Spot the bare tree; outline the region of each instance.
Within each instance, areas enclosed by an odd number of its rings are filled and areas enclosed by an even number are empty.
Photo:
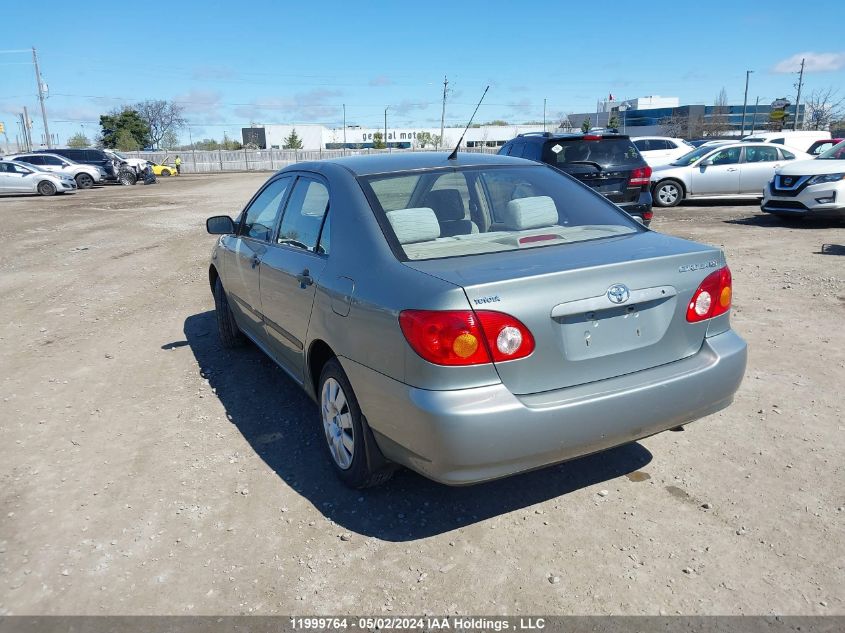
[[[703,122],[703,131],[705,136],[719,136],[723,135],[730,130],[729,111],[728,100],[725,88],[723,87],[714,103],[710,116],[705,118]]]
[[[671,137],[692,139],[700,137],[704,135],[704,126],[702,116],[692,116],[688,114],[682,114],[675,110],[670,116],[660,120],[659,124],[663,129],[664,134]]]
[[[174,102],[163,100],[147,100],[138,103],[133,107],[149,127],[149,135],[152,145],[158,147],[164,138],[168,138],[168,132],[173,133],[187,124],[183,116],[184,108]]]
[[[805,127],[814,130],[820,130],[829,128],[831,122],[842,116],[845,103],[845,98],[839,96],[838,90],[832,87],[814,89],[805,102]]]

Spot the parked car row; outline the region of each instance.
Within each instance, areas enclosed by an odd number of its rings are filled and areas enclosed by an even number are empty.
[[[43,195],[74,192],[79,189],[89,189],[95,185],[109,182],[130,185],[134,184],[146,174],[146,182],[150,181],[149,170],[156,176],[170,176],[178,173],[176,166],[155,163],[141,158],[131,158],[113,150],[92,148],[61,148],[48,150],[34,150],[30,152],[8,155],[0,160],[0,193],[37,193]]]

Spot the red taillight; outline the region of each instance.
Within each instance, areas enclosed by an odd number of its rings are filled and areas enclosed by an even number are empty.
[[[602,140],[603,137],[599,135],[595,135],[589,134],[583,136],[583,140],[588,141],[595,141]]]
[[[417,354],[433,364],[454,366],[473,365],[522,358],[534,351],[534,340],[529,330],[515,318],[500,312],[463,310],[445,311],[405,310],[399,314],[400,326],[406,339]]]
[[[636,168],[631,172],[629,184],[634,186],[649,185],[651,174],[652,176],[652,170],[650,166],[644,166],[646,167]]]
[[[727,266],[708,275],[702,282],[692,297],[687,307],[687,322],[698,322],[718,316],[730,310],[732,295],[732,275]]]
[[[651,220],[653,217],[653,211],[649,210],[648,211],[644,211],[642,214],[643,220]]]

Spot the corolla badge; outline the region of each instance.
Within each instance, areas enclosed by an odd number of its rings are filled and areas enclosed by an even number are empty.
[[[619,304],[626,302],[630,296],[630,292],[627,286],[623,284],[614,284],[608,288],[606,295],[612,303]]]

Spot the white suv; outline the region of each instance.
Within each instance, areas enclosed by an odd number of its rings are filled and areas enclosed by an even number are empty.
[[[761,209],[765,212],[784,217],[806,217],[845,218],[845,140],[819,155],[816,159],[796,161],[777,169],[773,178],[765,188]]]
[[[684,140],[680,138],[664,137],[636,137],[631,139],[647,163],[652,167],[671,163],[678,158],[691,151],[695,148]]]

